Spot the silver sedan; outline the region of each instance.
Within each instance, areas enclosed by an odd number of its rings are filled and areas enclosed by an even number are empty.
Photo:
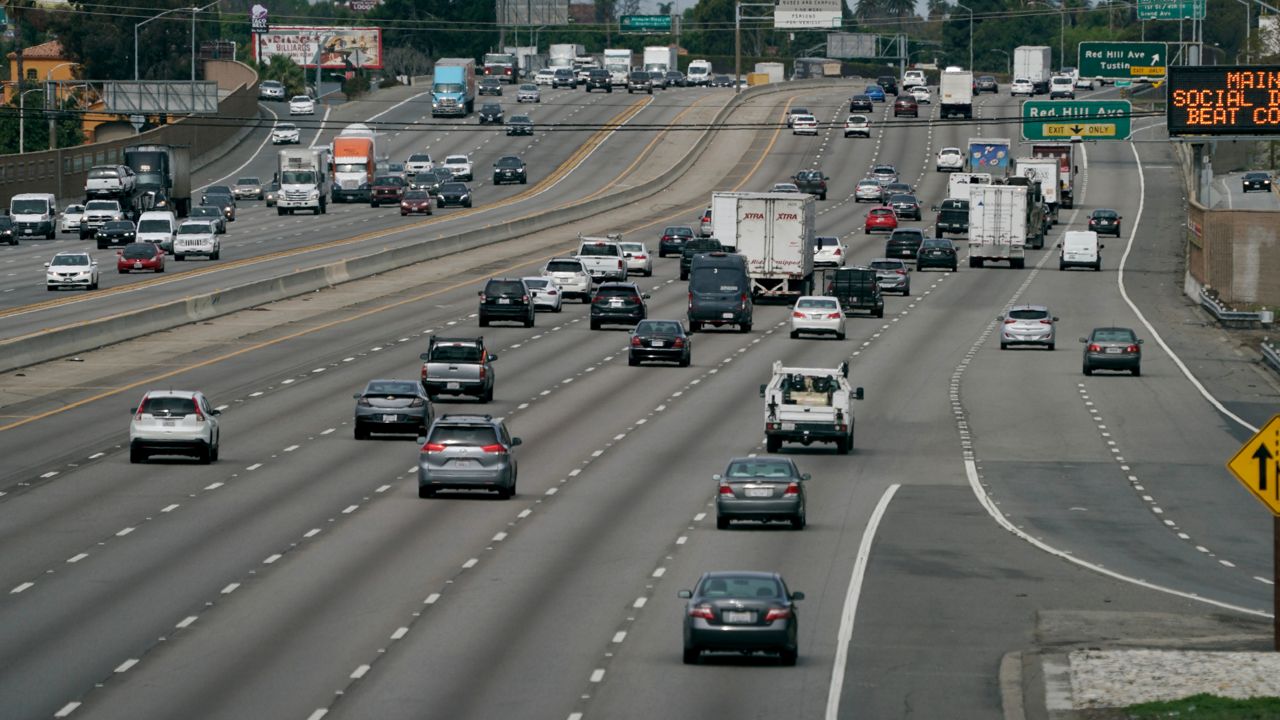
[[[1041,305],[1017,305],[1010,308],[1007,315],[998,316],[998,320],[1002,322],[1000,341],[1000,349],[1006,349],[1013,345],[1035,345],[1042,346],[1051,351],[1055,348],[1057,317],[1053,316],[1048,307]]]
[[[718,529],[728,529],[732,520],[752,520],[761,521],[780,520],[790,522],[794,529],[804,529],[806,522],[805,483],[811,477],[807,474],[801,474],[791,458],[771,456],[737,457],[730,461],[724,473],[712,477],[717,483],[716,504]]]
[[[871,178],[867,178],[858,182],[855,188],[855,202],[863,202],[865,201],[878,203],[883,202],[884,197],[883,192],[883,187],[878,180]]]
[[[548,310],[559,313],[562,308],[563,293],[551,278],[544,276],[532,276],[522,278],[532,294],[535,310]]]
[[[845,340],[845,316],[836,298],[824,296],[801,296],[797,301],[791,314],[790,338],[799,338],[801,334],[834,334],[837,340]]]
[[[652,254],[644,243],[636,242],[621,242],[620,246],[625,256],[629,273],[637,273],[645,277],[652,276],[653,266]]]
[[[387,379],[370,381],[363,391],[352,396],[356,401],[353,426],[355,439],[368,439],[371,432],[386,433],[411,433],[424,436],[432,421],[434,415],[431,403],[418,380],[404,380]]]
[[[517,93],[517,102],[522,103],[527,102],[540,103],[540,90],[536,84],[527,83],[519,86]]]

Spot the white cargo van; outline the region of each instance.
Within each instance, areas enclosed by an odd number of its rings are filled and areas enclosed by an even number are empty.
[[[712,71],[712,66],[710,62],[702,59],[690,61],[686,73],[688,84],[698,86],[709,84]]]
[[[56,239],[56,198],[50,193],[22,193],[13,196],[10,201],[9,212],[14,224],[15,235],[25,237],[43,235],[47,239]]]
[[[165,211],[149,211],[142,214],[139,219],[135,237],[137,242],[148,242],[159,245],[164,250],[171,251],[173,239],[177,229],[177,220],[172,213]]]
[[[1059,269],[1064,270],[1069,267],[1088,267],[1096,271],[1101,270],[1101,249],[1105,246],[1099,242],[1097,233],[1093,231],[1066,231],[1059,245],[1060,251]]]

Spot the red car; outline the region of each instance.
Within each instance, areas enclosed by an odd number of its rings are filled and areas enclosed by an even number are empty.
[[[405,191],[400,203],[400,215],[405,216],[411,214],[421,214],[432,215],[432,197],[429,191],[421,189],[413,189]]]
[[[878,207],[872,209],[866,214],[865,227],[865,233],[870,234],[877,231],[890,232],[898,228],[898,221],[893,209],[890,207]]]
[[[165,253],[159,246],[149,242],[133,242],[118,251],[117,269],[120,274],[146,270],[160,273],[165,271]]]
[[[370,187],[370,206],[376,208],[382,203],[392,204],[399,202],[407,186],[404,178],[397,176],[377,176]]]

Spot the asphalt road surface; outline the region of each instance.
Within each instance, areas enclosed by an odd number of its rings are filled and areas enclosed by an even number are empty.
[[[1021,271],[999,267],[913,274],[911,297],[887,297],[884,319],[850,318],[846,341],[787,338],[788,307],[757,306],[754,332],[710,331],[695,335],[692,367],[627,367],[625,330],[589,331],[584,304],[539,316],[536,327],[476,327],[475,292],[489,275],[534,274],[546,257],[568,247],[572,234],[485,249],[15,373],[0,378],[0,542],[0,703],[7,717],[412,718],[999,717],[998,657],[1034,642],[1033,617],[1051,609],[1145,609],[1252,616],[1270,607],[1268,517],[1221,466],[1276,401],[1276,383],[1212,343],[1217,331],[1185,324],[1177,303],[1181,188],[1164,145],[1097,144],[1084,148],[1081,198]],[[1004,94],[978,99],[980,126],[938,120],[936,106],[917,122],[895,122],[881,105],[871,140],[841,137],[851,82],[826,89],[778,92],[739,110],[734,119],[777,120],[789,105],[808,106],[825,126],[815,138],[770,128],[719,133],[700,166],[661,196],[579,226],[655,242],[663,224],[694,222],[711,189],[762,190],[804,168],[819,168],[832,177],[816,230],[842,236],[859,264],[882,254],[883,236],[865,236],[852,188],[873,163],[893,162],[927,207],[943,199],[947,176],[934,172],[934,152],[977,135],[1016,137],[1017,102]],[[482,335],[499,355],[494,403],[439,402],[437,413],[481,411],[502,417],[520,438],[518,494],[508,502],[474,495],[417,499],[415,438],[353,440],[351,395],[372,378],[415,377],[428,335]],[[810,475],[807,530],[742,525],[715,530],[712,478],[731,456],[764,452],[759,388],[776,360],[804,367],[851,364],[850,381],[865,388],[852,456],[819,445],[784,449]],[[800,604],[800,664],[789,669],[766,657],[714,657],[694,667],[680,662],[682,602],[675,596],[706,570],[777,570],[808,597]],[[131,466],[127,452],[128,408],[150,387],[199,388],[224,410],[222,459],[206,467],[178,460]],[[401,222],[369,207],[341,206],[321,221],[249,209],[229,234],[241,258],[328,242]],[[1078,336],[1110,323],[1132,326],[1145,338],[1143,376],[1081,375]],[[1121,210],[1125,233],[1105,242],[1103,271],[1056,271],[1054,241],[1100,205]],[[616,133],[556,188],[557,202],[584,197],[644,152],[654,133]],[[999,350],[996,317],[1012,301],[1047,303],[1060,318],[1057,350]],[[549,99],[539,122],[602,121],[647,98],[563,93]],[[687,297],[673,258],[636,281],[651,294],[649,317],[683,319]],[[467,132],[425,141],[434,155],[470,148],[483,167],[516,140]],[[69,303],[3,318],[5,332],[94,316],[96,303]],[[523,151],[548,170],[569,157],[585,135],[548,133]],[[661,93],[637,116],[669,121],[709,93],[691,89]],[[399,123],[422,117],[422,107],[364,108],[344,105],[348,120],[385,111]],[[197,275],[186,289],[147,286],[138,301],[189,293],[212,279]],[[308,254],[308,262],[360,252],[358,242]],[[13,285],[13,309],[34,302],[28,279]],[[277,272],[300,256],[248,266],[247,273]],[[41,255],[22,245],[15,264],[30,270]],[[420,136],[401,136],[397,156],[424,144]]]

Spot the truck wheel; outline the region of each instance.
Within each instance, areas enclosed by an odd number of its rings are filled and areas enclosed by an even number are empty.
[[[884,316],[884,309],[885,308],[881,307],[876,310],[875,317],[879,318],[883,318]]]
[[[688,329],[690,333],[700,332],[702,328],[702,323],[699,321],[690,320]]]
[[[689,270],[682,268],[680,271],[680,280],[688,280],[689,274]]]
[[[767,436],[766,441],[766,447],[768,453],[777,453],[781,448],[782,443],[781,439],[773,436]]]
[[[278,216],[284,216],[286,213],[284,208],[278,207],[277,206]]]
[[[489,324],[489,319],[485,315],[481,314],[479,317],[479,327],[487,327]]]
[[[740,324],[739,329],[741,333],[745,334],[751,332],[752,327],[752,323],[748,322]]]

